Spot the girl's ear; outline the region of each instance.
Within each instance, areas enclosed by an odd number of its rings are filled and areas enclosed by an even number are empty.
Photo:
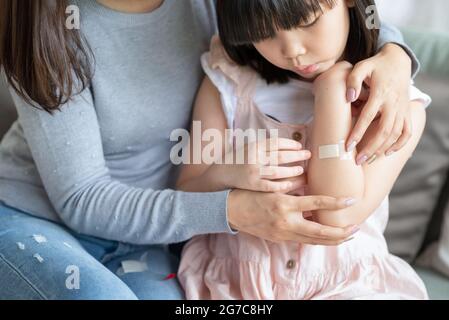
[[[355,7],[355,0],[345,0],[346,4],[348,8],[352,8]]]

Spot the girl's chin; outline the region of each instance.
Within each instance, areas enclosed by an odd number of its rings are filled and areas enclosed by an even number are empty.
[[[316,78],[319,74],[319,72],[317,72],[305,74],[301,72],[296,71],[297,74],[303,78],[308,79],[312,79]]]

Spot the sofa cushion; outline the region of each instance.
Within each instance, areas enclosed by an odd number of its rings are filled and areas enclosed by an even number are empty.
[[[433,103],[427,110],[427,120],[426,127],[421,140],[412,157],[405,166],[390,195],[390,219],[385,233],[391,252],[410,262],[416,258],[423,244],[427,229],[439,202],[439,197],[449,169],[449,108],[449,69],[447,63],[449,59],[449,36],[442,34],[416,31],[410,30],[402,30],[406,41],[419,58],[422,66],[421,73],[416,80],[416,86],[432,97]]]
[[[416,81],[416,86],[432,97],[433,103],[427,110],[427,120],[426,127],[421,140],[412,157],[402,171],[390,195],[390,219],[385,233],[391,252],[410,262],[416,257],[423,243],[430,220],[437,205],[439,196],[449,168],[449,117],[449,77],[445,79],[421,74]]]
[[[414,266],[415,270],[423,281],[427,289],[430,299],[435,300],[449,300],[449,279],[438,273],[430,269]]]

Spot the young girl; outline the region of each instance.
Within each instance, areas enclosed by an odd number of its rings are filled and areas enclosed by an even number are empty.
[[[219,0],[217,6],[220,36],[213,38],[210,51],[202,57],[202,65],[207,75],[198,95],[193,120],[201,121],[202,129],[215,128],[224,133],[225,129],[277,129],[279,137],[297,140],[296,147],[279,138],[279,166],[264,167],[270,176],[259,176],[263,164],[254,165],[185,165],[177,185],[184,191],[202,191],[234,188],[287,193],[339,196],[353,195],[356,202],[353,206],[333,212],[315,211],[302,215],[293,215],[292,219],[312,219],[320,223],[335,226],[359,225],[358,234],[339,246],[315,246],[309,243],[271,242],[243,233],[235,235],[220,234],[195,237],[185,246],[179,271],[179,279],[189,299],[427,299],[428,295],[422,282],[407,263],[389,253],[383,234],[388,218],[388,195],[401,170],[417,145],[425,125],[425,110],[431,99],[414,87],[410,86],[410,107],[413,126],[411,139],[403,149],[389,156],[378,155],[369,159],[357,153],[377,131],[380,121],[376,120],[369,128],[363,141],[350,151],[343,146],[354,124],[351,107],[346,98],[346,78],[354,64],[375,54],[378,30],[367,29],[365,11],[374,0],[276,0]],[[307,180],[307,187],[297,190],[299,179]],[[229,150],[224,148],[218,159],[223,159]],[[304,145],[311,152],[300,150]]]

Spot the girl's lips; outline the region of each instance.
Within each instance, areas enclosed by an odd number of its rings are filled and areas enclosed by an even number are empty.
[[[319,66],[318,64],[314,64],[312,65],[301,67],[297,67],[296,70],[301,73],[304,74],[310,74],[316,72],[318,70]]]

